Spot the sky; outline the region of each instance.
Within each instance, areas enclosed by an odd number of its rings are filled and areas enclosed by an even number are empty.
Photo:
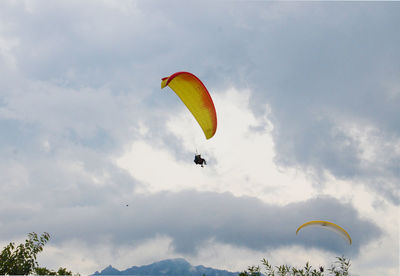
[[[55,269],[61,266],[86,275],[111,265],[120,270],[169,258],[183,257],[193,265],[200,265],[240,272],[266,258],[274,265],[287,264],[299,266],[309,261],[316,266],[329,265],[342,255],[350,258],[352,275],[399,275],[400,197],[400,40],[400,3],[396,2],[150,1],[36,1],[17,1],[3,0],[0,5],[0,248],[12,241],[21,243],[29,232],[48,232],[51,237],[38,259],[40,265]],[[189,111],[169,87],[160,90],[161,79],[179,71],[188,71],[200,78],[210,92],[217,112],[218,126],[215,136],[207,140]],[[301,224],[311,220],[331,221],[346,229],[353,241],[352,246],[335,233],[318,228],[304,228],[296,236],[296,230]],[[205,168],[194,165],[193,160],[196,149],[207,161]]]

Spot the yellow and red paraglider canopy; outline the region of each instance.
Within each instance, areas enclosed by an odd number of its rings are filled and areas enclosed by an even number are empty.
[[[207,139],[209,139],[214,136],[217,128],[217,118],[214,104],[211,97],[204,84],[194,74],[187,72],[177,72],[168,77],[162,78],[161,88],[168,86],[174,91],[190,111],[201,127]]]

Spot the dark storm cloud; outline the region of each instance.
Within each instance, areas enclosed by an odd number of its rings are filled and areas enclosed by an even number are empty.
[[[10,217],[2,217],[2,221],[7,220],[1,231],[7,233],[8,228],[30,224],[36,225],[37,231],[47,231],[54,234],[54,242],[76,239],[93,244],[100,244],[110,239],[116,244],[125,245],[162,235],[171,236],[176,253],[195,254],[202,244],[210,239],[235,246],[258,250],[277,248],[282,246],[301,245],[307,247],[314,247],[340,254],[357,255],[361,246],[381,236],[381,230],[376,225],[359,217],[357,211],[350,205],[329,197],[316,198],[303,202],[290,204],[282,207],[263,203],[258,199],[247,197],[235,197],[230,194],[205,193],[186,191],[177,193],[161,193],[145,196],[134,196],[128,201],[116,202],[102,206],[87,206],[49,210],[32,211],[22,218],[23,210],[9,209]],[[296,229],[303,223],[310,220],[326,220],[334,222],[345,228],[351,235],[354,243],[350,246],[338,234],[322,229],[305,229],[296,236]]]

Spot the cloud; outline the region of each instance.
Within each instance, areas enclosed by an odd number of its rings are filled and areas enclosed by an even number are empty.
[[[259,197],[266,201],[280,204],[307,199],[314,195],[313,189],[307,178],[307,174],[301,171],[277,168],[273,161],[275,154],[273,141],[270,134],[273,127],[269,122],[268,116],[255,117],[249,108],[249,99],[252,91],[244,90],[240,91],[233,88],[224,91],[219,91],[213,96],[218,116],[218,129],[216,134],[213,138],[206,141],[204,136],[193,117],[181,102],[180,109],[170,110],[164,114],[165,125],[161,128],[148,125],[144,134],[125,146],[123,153],[115,157],[115,164],[124,169],[133,177],[143,183],[144,192],[168,191],[180,191],[186,189],[195,189],[199,191],[207,191],[230,192],[238,196],[246,195]],[[199,170],[192,162],[196,150],[203,154],[209,165],[206,170]],[[165,96],[178,100],[172,91]],[[165,179],[172,179],[172,182],[165,182]]]
[[[351,205],[342,203],[332,197],[316,198],[303,202],[291,204],[282,207],[264,203],[256,198],[244,197],[235,197],[227,193],[221,194],[206,192],[185,191],[176,193],[167,192],[150,195],[136,195],[131,198],[128,207],[124,201],[94,206],[81,206],[53,209],[32,210],[21,219],[17,209],[9,208],[7,217],[3,216],[2,220],[7,219],[7,224],[2,227],[2,233],[7,233],[9,229],[17,227],[24,229],[31,228],[56,234],[53,241],[57,243],[68,240],[78,239],[87,244],[99,244],[110,242],[119,246],[138,243],[142,240],[154,238],[158,235],[172,237],[172,245],[177,253],[194,254],[203,243],[211,239],[221,243],[258,250],[294,245],[319,248],[341,254],[357,254],[362,246],[379,237],[381,230],[372,223],[360,218],[356,211]],[[296,236],[295,232],[298,226],[307,221],[317,219],[332,221],[346,228],[353,238],[353,245],[349,246],[343,239],[329,231],[319,230],[305,230]]]
[[[255,66],[258,70],[248,70],[247,82],[254,92],[252,100],[254,110],[261,114],[263,109],[261,103],[268,100],[272,113],[271,120],[274,126],[273,134],[277,152],[276,161],[283,166],[300,166],[306,169],[314,170],[318,182],[323,183],[325,171],[340,179],[350,179],[361,182],[398,204],[400,195],[395,192],[399,177],[398,168],[399,154],[397,150],[388,152],[387,147],[398,148],[399,129],[397,124],[399,107],[398,102],[389,100],[393,92],[394,75],[400,72],[398,64],[391,61],[400,59],[397,48],[399,41],[392,28],[398,20],[394,13],[387,9],[398,8],[391,5],[356,5],[339,5],[325,9],[323,5],[302,5],[297,12],[287,16],[292,20],[274,25],[275,29],[256,29],[262,34],[271,38],[263,49],[259,49]],[[367,146],[375,148],[378,154],[387,156],[388,162],[381,162],[379,157],[366,161],[364,155],[365,147],[360,145],[358,137],[349,128],[349,124],[371,143]],[[309,18],[309,14],[318,11],[318,15]],[[337,14],[336,9],[340,9],[340,21]]]
[[[400,148],[399,129],[399,71],[398,6],[394,3],[317,3],[239,2],[191,3],[148,1],[61,1],[50,4],[45,1],[0,1],[0,130],[0,180],[1,232],[3,238],[9,240],[33,230],[53,232],[55,245],[62,247],[72,240],[91,242],[110,241],[110,245],[99,250],[103,252],[130,242],[133,248],[161,234],[176,252],[200,256],[208,241],[234,248],[279,251],[279,242],[307,250],[312,244],[318,252],[343,252],[360,256],[360,262],[367,263],[398,250],[388,240],[398,239],[391,221],[397,221]],[[212,93],[217,109],[219,124],[216,136],[205,144],[198,141],[197,126],[176,97],[167,90],[160,90],[160,79],[182,69],[193,72],[203,80]],[[288,229],[280,233],[278,226],[293,229],[310,217],[323,215],[316,208],[347,229],[356,241],[351,249],[333,242],[337,237],[325,232],[312,232],[318,243],[306,231],[296,237]],[[211,164],[205,170],[198,170],[191,161],[196,146]],[[143,217],[147,210],[158,220],[171,220],[182,228]],[[384,249],[366,255],[365,248],[375,248],[382,240]],[[298,212],[305,217],[296,222],[287,212]],[[191,201],[202,207],[184,209]],[[256,220],[264,215],[274,224]],[[77,259],[73,259],[77,267],[87,265]],[[362,233],[356,222],[370,230]],[[282,221],[277,221],[274,212],[282,215]],[[341,211],[341,216],[332,213],[335,208]],[[213,220],[213,211],[222,216]],[[141,213],[129,213],[136,207]],[[246,228],[240,220],[255,228]],[[266,232],[257,229],[258,222]],[[160,233],[148,229],[161,228]],[[378,230],[369,220],[383,229]]]

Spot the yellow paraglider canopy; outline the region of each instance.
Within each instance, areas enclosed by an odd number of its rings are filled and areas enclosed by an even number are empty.
[[[217,119],[214,104],[211,97],[203,83],[194,75],[188,72],[177,72],[168,77],[162,78],[161,88],[168,86],[174,91],[190,111],[201,127],[207,139],[209,139],[214,136],[217,128]]]
[[[317,226],[322,227],[335,232],[340,235],[344,238],[350,243],[348,244],[352,244],[352,240],[350,236],[348,233],[346,233],[348,232],[338,225],[331,222],[325,221],[310,221],[301,225],[296,231],[296,236],[300,229],[311,226]]]

